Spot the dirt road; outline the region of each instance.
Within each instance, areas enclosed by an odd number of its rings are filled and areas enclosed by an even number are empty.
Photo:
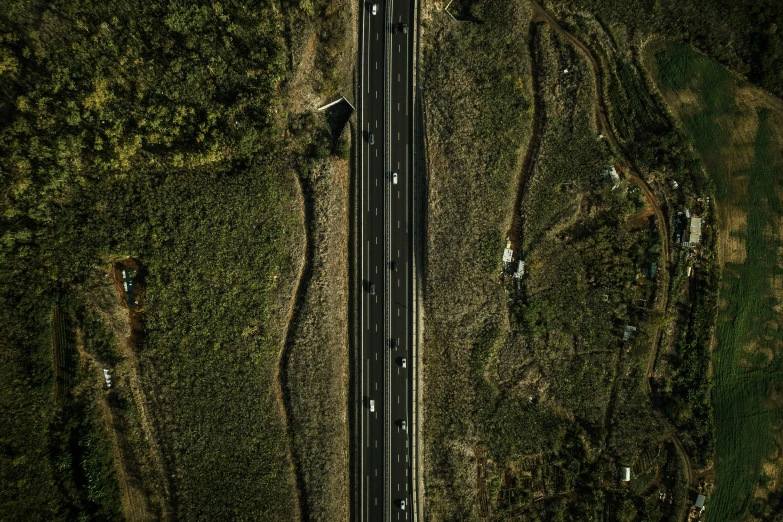
[[[535,0],[530,0],[533,12],[564,39],[578,49],[589,63],[595,78],[596,121],[601,132],[616,153],[627,167],[626,172],[633,183],[640,187],[653,210],[660,225],[665,271],[665,276],[659,283],[659,297],[656,310],[663,312],[667,309],[669,301],[669,286],[671,263],[670,236],[668,223],[661,204],[646,181],[642,177],[635,165],[627,156],[623,148],[616,138],[608,121],[606,102],[604,98],[603,79],[599,63],[590,49],[571,33],[566,30]],[[660,423],[664,426],[680,454],[689,484],[695,487],[696,479],[691,460],[673,426],[658,409],[652,408]],[[650,381],[654,368],[662,333],[660,327],[656,327],[653,333],[653,346],[648,361],[644,382],[646,391],[652,402],[652,392]]]

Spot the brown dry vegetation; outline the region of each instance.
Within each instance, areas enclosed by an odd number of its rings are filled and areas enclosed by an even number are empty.
[[[347,521],[349,517],[349,459],[348,394],[349,371],[348,314],[348,238],[351,165],[346,159],[316,153],[321,157],[302,166],[298,175],[302,196],[305,237],[302,269],[285,330],[285,342],[278,365],[279,379],[289,442],[297,485],[300,516],[303,520]],[[314,143],[293,143],[304,151],[309,147],[325,143],[332,149],[339,143],[350,143],[351,125],[342,129],[344,108],[339,106],[322,113],[314,113],[315,109],[340,95],[352,99],[352,75],[354,71],[354,44],[357,40],[356,23],[359,6],[352,2],[315,3],[314,12],[292,11],[289,23],[298,29],[292,33],[290,59],[293,68],[291,80],[286,89],[286,96],[294,118],[311,127]]]
[[[423,43],[423,103],[426,114],[428,161],[428,210],[426,288],[424,311],[426,322],[423,352],[423,377],[426,385],[424,424],[424,478],[427,491],[427,518],[438,520],[477,516],[475,497],[476,476],[472,453],[477,441],[473,418],[463,417],[460,421],[453,418],[474,410],[477,401],[470,375],[470,347],[487,323],[507,323],[504,290],[497,284],[496,269],[511,214],[521,162],[531,121],[527,114],[532,102],[525,38],[530,13],[518,3],[489,14],[501,40],[490,45],[484,32],[474,24],[458,24],[441,11],[442,3],[427,3],[421,20],[428,40]]]
[[[307,182],[306,200],[310,210],[308,261],[298,303],[291,322],[282,367],[288,405],[288,415],[294,461],[301,479],[303,506],[309,520],[348,520],[348,434],[347,413],[348,359],[347,250],[349,165],[344,161],[322,163],[311,172],[312,179]]]

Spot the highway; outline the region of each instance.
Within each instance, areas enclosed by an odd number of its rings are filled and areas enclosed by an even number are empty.
[[[373,15],[373,3],[363,3],[360,49],[361,69],[359,115],[362,142],[359,148],[359,216],[358,220],[359,306],[358,364],[360,405],[357,465],[360,482],[356,518],[368,522],[414,520],[411,443],[412,419],[413,292],[413,158],[413,104],[414,0],[375,0],[376,11]]]

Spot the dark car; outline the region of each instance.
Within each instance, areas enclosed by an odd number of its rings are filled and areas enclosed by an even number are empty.
[[[369,286],[369,294],[371,295],[375,295],[375,285],[374,283],[370,283]]]
[[[370,132],[368,135],[368,142],[370,145],[374,145],[374,137],[373,133]]]
[[[392,338],[391,340],[390,338],[390,346],[392,349],[396,349],[397,345],[397,343],[396,339]]]
[[[397,264],[395,261],[391,261],[390,263],[390,267],[391,271],[396,272],[397,270]]]

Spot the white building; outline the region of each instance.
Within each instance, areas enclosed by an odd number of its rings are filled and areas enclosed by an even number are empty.
[[[505,263],[511,263],[513,258],[513,251],[511,248],[511,241],[507,240],[506,248],[504,250],[502,260]]]

